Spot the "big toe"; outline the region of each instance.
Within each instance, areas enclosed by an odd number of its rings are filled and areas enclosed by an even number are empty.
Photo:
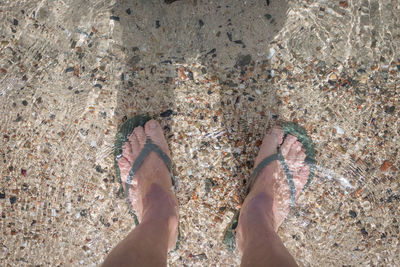
[[[144,145],[146,142],[146,136],[144,128],[141,126],[139,126],[134,129],[134,133],[138,142],[140,145]]]
[[[159,146],[163,151],[169,155],[169,151],[167,143],[164,136],[163,131],[160,124],[156,121],[155,120],[151,120],[146,123],[145,128],[145,134],[151,139],[153,143]]]
[[[277,152],[277,149],[281,144],[283,140],[284,133],[282,129],[278,128],[273,128],[264,136],[263,141],[260,150],[255,162],[255,166],[257,166],[259,162],[265,158]]]

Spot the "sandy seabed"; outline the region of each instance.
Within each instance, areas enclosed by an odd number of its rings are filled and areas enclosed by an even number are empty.
[[[301,266],[400,266],[399,224],[400,210],[399,175],[400,53],[400,2],[391,0],[303,1],[216,1],[180,0],[168,4],[162,1],[48,0],[1,0],[0,5],[0,181],[1,237],[0,266],[44,265],[89,266],[100,264],[107,254],[134,226],[125,201],[118,193],[119,185],[115,175],[113,153],[114,137],[120,125],[132,115],[146,113],[161,121],[171,150],[177,184],[175,189],[180,205],[180,228],[182,240],[180,249],[168,255],[169,266],[237,266],[241,262],[238,253],[229,253],[220,241],[231,217],[244,199],[244,187],[266,128],[278,120],[296,122],[306,130],[316,145],[316,176],[278,232],[284,243]]]

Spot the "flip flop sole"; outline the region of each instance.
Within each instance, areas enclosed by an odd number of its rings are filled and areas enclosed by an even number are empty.
[[[315,172],[315,151],[313,143],[311,139],[306,132],[302,127],[295,123],[289,122],[278,122],[277,125],[282,127],[284,132],[284,138],[289,134],[297,137],[302,146],[306,151],[305,163],[309,166],[310,172],[306,185],[304,186],[303,191],[306,189],[311,182]],[[236,247],[236,238],[234,232],[238,224],[239,217],[240,213],[240,208],[235,214],[227,228],[224,235],[223,241],[222,241],[230,252],[234,251]],[[284,169],[288,178],[288,172],[287,168]]]

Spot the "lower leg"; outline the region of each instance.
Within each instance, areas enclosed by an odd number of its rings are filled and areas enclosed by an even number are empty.
[[[157,184],[152,184],[149,191],[146,195],[143,201],[144,210],[143,211],[143,218],[139,225],[122,241],[113,249],[104,262],[102,266],[166,266],[168,249],[170,249],[176,239],[178,220],[175,201],[170,193]]]
[[[297,266],[295,261],[283,244],[281,240],[275,231],[273,223],[273,218],[272,214],[268,214],[266,210],[272,210],[273,200],[265,194],[260,193],[248,201],[247,205],[242,210],[240,217],[240,227],[238,227],[238,241],[243,254],[241,266],[243,267],[248,266]]]

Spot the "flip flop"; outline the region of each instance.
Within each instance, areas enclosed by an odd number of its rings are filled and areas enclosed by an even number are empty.
[[[146,143],[133,164],[128,175],[128,179],[125,183],[125,192],[123,188],[120,169],[118,164],[118,160],[122,157],[122,147],[124,143],[128,141],[128,137],[133,131],[136,127],[140,126],[144,127],[147,121],[148,121],[152,118],[147,115],[137,115],[127,120],[120,128],[115,138],[114,154],[116,175],[120,184],[120,188],[119,193],[124,192],[124,197],[126,198],[130,213],[132,214],[136,227],[139,223],[139,220],[132,207],[128,197],[130,187],[134,174],[138,171],[145,159],[151,152],[156,152],[163,161],[169,170],[170,172],[172,184],[173,186],[175,184],[174,177],[172,171],[172,161],[166,153],[162,151],[160,147],[152,142],[149,138],[146,139]],[[180,240],[180,233],[178,227],[178,239],[176,245],[175,250],[179,248]]]
[[[305,162],[309,167],[310,172],[306,183],[303,189],[304,191],[311,182],[315,172],[315,153],[314,146],[311,139],[303,128],[294,123],[285,123],[281,123],[284,131],[284,141],[288,134],[295,136],[302,145],[305,150],[306,157]],[[249,179],[246,191],[246,195],[249,193],[251,188],[254,183],[257,176],[265,167],[275,160],[279,160],[288,180],[290,192],[290,203],[291,209],[294,207],[296,198],[296,191],[293,179],[293,176],[279,148],[278,147],[278,152],[263,159],[255,168]],[[236,212],[224,234],[223,242],[229,251],[233,252],[236,247],[236,241],[235,230],[237,226],[240,213],[240,209],[236,211]]]

